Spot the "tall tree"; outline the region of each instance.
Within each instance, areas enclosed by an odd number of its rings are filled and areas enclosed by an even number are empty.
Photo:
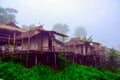
[[[5,23],[12,22],[17,23],[16,18],[15,20],[16,16],[15,18],[15,13],[17,13],[17,10],[12,8],[4,8],[0,7],[0,25],[1,23]]]
[[[32,24],[28,26],[25,24],[23,24],[22,27],[22,29],[27,30],[28,30],[35,27],[35,26],[36,25]]]
[[[76,37],[80,37],[80,39],[84,39],[86,37],[87,33],[87,32],[84,27],[79,26],[79,28],[78,26],[75,30],[74,36]]]
[[[53,30],[63,34],[67,34],[69,31],[68,25],[60,23],[58,23],[54,25],[52,29]],[[58,40],[63,41],[62,37],[58,36],[56,36]],[[67,39],[69,38],[65,38],[65,42]]]

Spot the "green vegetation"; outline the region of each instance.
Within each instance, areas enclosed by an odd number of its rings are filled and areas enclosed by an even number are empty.
[[[16,9],[10,8],[4,8],[0,7],[0,24],[12,22],[16,23],[17,21],[16,20],[16,16],[15,15],[18,11]]]
[[[31,68],[30,69],[26,68],[20,64],[17,63],[17,64],[10,62],[1,62],[0,60],[0,78],[4,79],[5,80],[42,80],[40,79],[45,80],[120,80],[120,69],[117,69],[117,72],[115,73],[112,72],[104,68],[103,68],[100,70],[97,69],[92,67],[89,67],[81,65],[71,64],[72,63],[67,64],[66,69],[67,70],[63,70],[56,72],[51,68],[47,66],[42,65],[38,65],[34,66]]]
[[[116,71],[116,67],[117,69],[120,65],[120,61],[119,58],[120,58],[119,54],[115,49],[111,49],[111,52],[110,50],[109,55],[107,59],[107,63],[108,67],[107,68],[113,71]]]

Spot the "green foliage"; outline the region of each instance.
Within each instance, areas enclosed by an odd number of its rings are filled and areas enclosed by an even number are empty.
[[[50,80],[54,73],[54,70],[52,68],[42,65],[36,65],[38,66],[34,66],[31,70],[38,74],[40,79],[45,80]]]
[[[76,64],[72,64],[68,66],[67,67],[65,71],[62,71],[55,74],[56,77],[54,79],[54,76],[52,80],[101,80],[102,76],[102,72],[98,71],[97,69],[84,66],[74,65]]]
[[[93,40],[92,36],[91,36],[88,38],[87,39],[85,35],[82,39],[83,40],[90,42],[94,41]]]
[[[119,61],[118,60],[119,56],[117,52],[113,49],[112,48],[109,54],[109,56],[107,62],[108,68],[113,71],[116,71],[116,69],[120,64],[118,64]]]
[[[11,62],[0,62],[0,78],[4,79],[5,80],[120,80],[120,68],[119,70],[118,68],[116,73],[114,73],[105,68],[103,68],[100,70],[97,69],[92,67],[89,67],[81,65],[72,64],[70,63],[67,65],[65,70],[62,70],[58,72],[53,72],[55,71],[51,68],[47,66],[41,65],[40,64],[35,66],[30,69],[24,67],[20,64],[16,64]],[[64,59],[64,57],[60,55],[61,59],[65,60]]]
[[[69,28],[68,25],[60,23],[58,23],[54,25],[52,29],[53,30],[63,34],[67,34],[69,32]],[[63,38],[60,36],[56,36],[57,39],[61,41],[63,41]],[[65,41],[69,39],[67,38],[65,38]]]
[[[0,7],[0,24],[3,23],[15,22],[16,24],[15,15],[14,13],[17,13],[17,10],[10,8],[4,8]]]
[[[59,54],[58,57],[59,60],[57,66],[60,68],[58,69],[64,70],[65,68],[65,60],[64,55]],[[72,64],[72,62],[70,60],[66,59],[66,66],[69,66],[67,65]]]
[[[76,28],[75,31],[74,36],[76,37],[80,37],[82,40],[87,34],[87,30],[86,32],[85,27],[82,27],[80,26]]]
[[[36,26],[34,24],[28,25],[23,24],[22,27],[22,29],[27,30],[34,28]]]
[[[118,56],[117,52],[113,49],[112,48],[109,54],[111,56]]]
[[[0,66],[0,78],[4,79],[5,80],[38,80],[39,78],[38,74],[34,72],[33,71],[28,69],[24,67],[19,64],[14,64],[11,62],[7,62],[9,63],[1,63]]]
[[[87,40],[87,41],[92,42],[93,40],[92,36],[90,36]]]

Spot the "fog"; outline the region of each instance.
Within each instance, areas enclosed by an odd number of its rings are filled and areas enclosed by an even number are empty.
[[[74,31],[78,26],[84,26],[87,32],[87,36],[88,36],[92,35],[94,40],[92,40],[100,43],[108,47],[115,47],[116,49],[120,49],[120,42],[119,44],[120,38],[119,37],[120,32],[118,28],[120,28],[120,1],[118,0],[0,0],[0,6],[5,8],[9,7],[10,8],[14,8],[19,11],[18,12],[16,15],[16,18],[18,22],[18,25],[26,24],[28,25],[32,24],[39,25],[39,23],[44,24],[45,29],[49,29],[48,30],[52,29],[53,25],[57,23],[61,23],[66,24],[69,26],[70,31],[68,34],[68,36],[73,37]]]

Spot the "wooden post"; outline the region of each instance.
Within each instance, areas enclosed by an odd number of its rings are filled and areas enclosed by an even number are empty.
[[[76,51],[77,53],[76,49],[76,45],[74,43],[73,47],[74,45],[74,51],[75,57],[74,55],[75,59],[76,64],[77,62],[77,56]]]
[[[22,32],[22,46],[21,50],[23,53],[23,48],[24,44],[23,39],[24,37]]]
[[[36,54],[35,56],[35,65],[37,65],[38,60],[38,56]]]
[[[73,49],[73,53],[72,58],[73,56],[72,60],[73,58],[72,62],[74,65],[75,61],[74,62],[75,53]],[[74,45],[71,46],[74,48]]]
[[[10,36],[9,34],[8,41],[8,49],[10,46]],[[9,55],[9,50],[8,53]]]
[[[9,34],[8,41],[8,46],[10,43],[10,36]]]
[[[28,41],[28,49],[26,59],[26,67],[28,65],[28,61],[30,48],[30,36],[29,34]]]
[[[21,45],[22,43],[21,47],[22,45],[21,50],[23,54],[23,48],[24,44],[23,40],[24,36],[23,35],[23,31],[22,34],[22,40]],[[20,55],[20,58],[22,58],[22,55]]]
[[[63,46],[64,58],[65,61],[64,62],[65,70],[66,68],[66,60],[65,49],[65,43]],[[64,42],[64,35],[63,37],[63,44]]]
[[[86,45],[84,43],[83,48],[83,54],[85,57],[86,53]]]
[[[14,35],[13,46],[12,58],[12,63],[13,61],[13,57],[15,50],[16,38],[16,33],[14,33]]]
[[[49,64],[49,54],[47,54],[47,64]]]
[[[69,43],[67,46],[67,51],[71,50],[69,48]]]
[[[57,69],[57,64],[56,57],[56,53],[54,51],[54,59],[55,69]]]

